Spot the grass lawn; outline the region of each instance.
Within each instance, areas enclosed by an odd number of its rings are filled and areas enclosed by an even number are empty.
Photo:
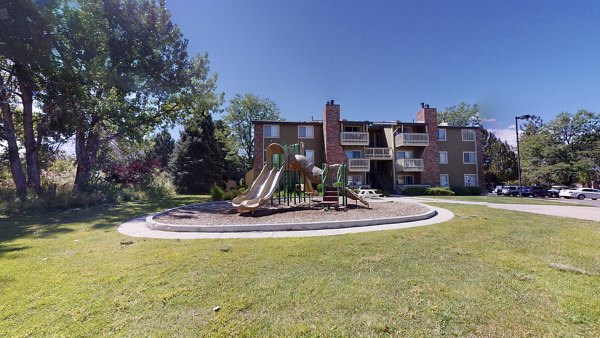
[[[486,196],[417,196],[429,199],[452,200],[462,201],[481,202],[493,203],[506,204],[519,204],[542,205],[567,205],[586,206],[590,206],[583,204],[570,204],[563,202],[556,198],[550,198],[546,199],[538,198],[525,197],[521,198],[519,197],[503,196],[491,196]]]
[[[196,336],[200,335],[327,336],[385,335],[418,336],[445,335],[508,336],[600,336],[600,248],[600,223],[573,220],[466,205],[442,204],[457,215],[449,222],[420,228],[315,238],[181,240],[161,240],[130,238],[115,232],[122,221],[151,211],[198,201],[199,197],[182,196],[171,200],[145,205],[134,203],[39,215],[23,215],[0,219],[0,336],[103,336],[114,334],[121,336]]]

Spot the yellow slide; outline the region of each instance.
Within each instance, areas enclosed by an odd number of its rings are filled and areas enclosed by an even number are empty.
[[[232,205],[240,211],[252,211],[265,204],[269,201],[274,192],[276,191],[283,173],[284,167],[279,170],[273,169],[267,170],[265,165],[258,178],[254,182],[248,194],[236,198],[232,201]]]
[[[354,191],[347,187],[346,188],[346,196],[351,199],[357,201],[355,200],[359,201],[365,205],[369,208],[370,208],[369,204],[365,199],[360,196],[357,195]]]

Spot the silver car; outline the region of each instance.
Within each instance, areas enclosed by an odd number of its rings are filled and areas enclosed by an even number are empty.
[[[572,198],[576,198],[580,200],[584,200],[586,198],[591,198],[592,200],[596,200],[600,198],[600,189],[584,188],[578,188],[576,189],[564,189],[559,192],[559,196],[567,199]]]

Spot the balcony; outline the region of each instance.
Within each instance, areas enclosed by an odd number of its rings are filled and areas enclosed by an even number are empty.
[[[341,132],[341,145],[353,145],[364,146],[369,144],[369,133],[367,132]]]
[[[398,159],[396,162],[397,167],[396,168],[397,171],[406,172],[420,172],[424,171],[424,164],[423,159]]]
[[[395,140],[396,146],[429,146],[429,135],[426,133],[400,133],[395,136]]]
[[[348,161],[348,171],[351,172],[366,172],[370,171],[370,160],[365,158],[349,158]]]
[[[393,157],[393,153],[392,148],[372,148],[367,147],[365,150],[364,155],[365,153],[365,158],[372,159],[392,159]]]

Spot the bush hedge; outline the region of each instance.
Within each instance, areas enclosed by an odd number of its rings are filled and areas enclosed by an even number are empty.
[[[409,196],[462,196],[477,195],[481,195],[481,190],[479,187],[475,187],[471,186],[472,187],[434,187],[430,188],[424,187],[412,187],[402,190],[402,195]]]

